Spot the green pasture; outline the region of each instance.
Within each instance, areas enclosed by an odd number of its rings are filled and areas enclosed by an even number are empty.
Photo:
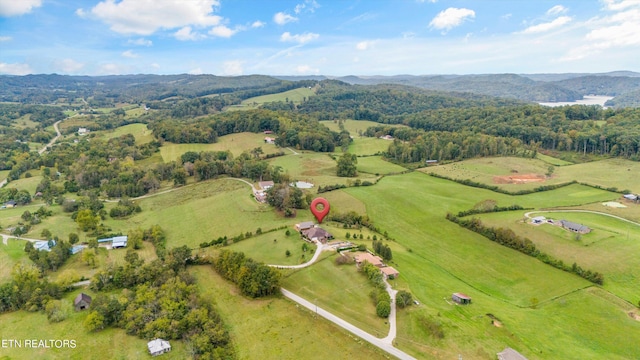
[[[250,98],[242,101],[240,105],[233,105],[226,108],[225,111],[244,110],[255,109],[265,103],[272,102],[292,102],[295,104],[299,104],[303,102],[305,98],[308,98],[315,95],[315,90],[304,87],[275,94],[264,95]]]
[[[330,205],[330,214],[335,213],[346,213],[350,211],[354,211],[359,214],[366,214],[366,208],[363,202],[349,194],[343,191],[332,191],[316,195],[324,198],[328,200]]]
[[[15,348],[3,347],[1,354],[11,359],[133,359],[150,358],[147,347],[147,340],[142,339],[126,334],[125,330],[110,328],[97,332],[89,332],[83,327],[83,322],[89,312],[85,311],[77,312],[73,310],[73,299],[82,291],[92,296],[96,295],[89,290],[83,289],[65,294],[64,299],[67,308],[68,318],[58,323],[49,323],[46,316],[43,312],[33,312],[19,311],[0,314],[0,339],[23,340],[23,348]],[[24,344],[24,339],[47,340],[75,340],[76,348],[27,348]],[[182,342],[171,340],[172,351],[162,355],[162,359],[184,359],[189,357],[188,349]]]
[[[375,181],[375,175],[363,173],[359,173],[358,178],[337,177],[336,172],[337,166],[335,161],[328,154],[324,153],[303,152],[298,151],[299,155],[288,155],[275,158],[270,160],[271,166],[280,166],[290,175],[293,180],[297,180],[309,182],[315,185],[312,191],[316,192],[318,186],[338,184],[347,184],[358,179],[362,180]]]
[[[543,154],[539,152],[536,154],[536,158],[543,161],[549,165],[558,166],[572,165],[574,163],[567,161],[558,158]]]
[[[336,265],[334,260],[339,255],[335,254],[318,262],[312,266],[301,269],[283,279],[283,287],[290,291],[323,308],[344,319],[350,323],[379,338],[383,338],[388,334],[389,326],[387,320],[377,316],[375,306],[369,296],[374,287],[365,276],[357,271],[356,265]]]
[[[23,174],[21,178],[12,181],[5,186],[11,188],[16,188],[19,190],[27,190],[32,197],[35,194],[37,186],[42,180],[44,178],[39,174],[41,174],[40,170],[33,169],[26,171],[32,175],[31,177],[27,177]]]
[[[209,266],[190,267],[191,273],[195,276],[201,292],[206,298],[211,300],[223,319],[229,331],[239,359],[255,360],[270,359],[315,359],[322,360],[333,357],[338,358],[367,360],[372,359],[387,359],[386,354],[322,318],[316,317],[314,313],[282,297],[274,297],[263,299],[249,299],[242,296],[234,285],[224,280]]]
[[[301,239],[300,234],[294,230],[293,224],[285,229],[279,230],[252,237],[235,243],[230,242],[229,249],[235,251],[244,253],[255,260],[268,264],[277,265],[297,265],[309,261],[315,252],[316,245],[308,243]],[[301,251],[303,244],[307,244],[308,248],[306,252]],[[286,256],[286,250],[290,250],[290,256]],[[290,232],[290,236],[286,236],[287,228]]]
[[[567,220],[585,225],[592,229],[591,233],[578,235],[572,232],[550,224],[532,225],[527,221],[523,221],[523,212],[511,212],[485,214],[479,216],[486,225],[509,228],[521,236],[531,239],[540,250],[562,260],[568,264],[576,263],[586,270],[596,271],[604,274],[605,278],[604,288],[634,304],[638,304],[640,300],[640,236],[640,224],[636,225],[604,215],[585,213],[565,212],[535,213],[530,216],[541,215],[554,220]]]
[[[543,182],[534,182],[523,184],[498,184],[502,188],[511,191],[536,188],[542,185],[549,185],[574,181],[600,186],[606,188],[615,187],[620,190],[627,189],[638,192],[640,188],[640,179],[637,175],[640,171],[640,163],[622,159],[608,159],[584,163],[559,166],[555,167],[552,177]],[[429,167],[420,170],[429,173],[434,173],[457,179],[467,179],[491,185],[497,185],[494,180],[494,176],[504,176],[524,174],[537,174],[542,175],[546,174],[550,165],[546,162],[546,158],[533,159],[510,157],[495,157],[493,158],[476,158],[448,164]]]
[[[1,240],[0,243],[0,285],[10,280],[13,267],[17,264],[22,262],[27,263],[31,262],[24,251],[25,241],[22,241],[14,239],[8,239],[6,246]]]
[[[229,150],[235,157],[246,151],[250,151],[255,148],[261,147],[265,155],[287,150],[279,148],[273,144],[266,144],[264,141],[264,134],[248,133],[238,133],[219,137],[217,143],[207,144],[180,144],[166,143],[160,148],[160,152],[164,161],[167,162],[178,160],[183,153],[190,151],[198,152],[205,151],[224,151]]]
[[[31,128],[35,128],[40,125],[40,124],[31,120],[31,114],[26,114],[14,120],[11,126],[12,127],[20,129]]]
[[[379,126],[381,125],[393,127],[402,127],[405,125],[395,124],[381,124],[376,122],[364,120],[342,120],[345,128],[354,138],[358,138],[360,132],[363,132],[370,127]],[[319,122],[331,130],[336,132],[340,132],[338,120],[326,120]]]
[[[72,118],[68,118],[61,122],[58,126],[61,132],[65,133],[69,128],[74,128],[90,126],[95,124],[88,115],[82,115],[80,116],[76,116]]]
[[[357,137],[353,139],[353,142],[349,146],[349,152],[358,155],[373,155],[382,153],[387,151],[391,141],[377,138],[369,137]],[[340,148],[335,149],[340,151]]]
[[[104,140],[107,140],[128,134],[132,134],[135,138],[137,144],[139,145],[151,142],[154,138],[150,129],[148,129],[146,124],[129,124],[112,130],[108,130],[96,132],[96,134],[103,135]]]
[[[387,231],[400,247],[394,250],[394,267],[400,272],[401,284],[409,289],[422,304],[400,315],[398,344],[402,349],[417,355],[428,353],[437,358],[450,358],[452,349],[470,358],[488,358],[510,344],[530,358],[566,357],[597,358],[605,355],[617,358],[624,358],[633,352],[632,345],[622,343],[619,339],[629,333],[640,334],[640,323],[629,318],[619,304],[598,300],[598,310],[606,313],[585,312],[583,305],[574,309],[568,305],[563,313],[552,308],[569,294],[591,286],[586,280],[556,269],[518,252],[501,246],[443,219],[446,213],[469,209],[475,204],[486,199],[494,199],[501,205],[517,203],[527,207],[558,206],[577,200],[588,202],[609,197],[611,193],[575,185],[549,192],[517,197],[498,194],[415,173],[404,175],[383,178],[374,188],[361,187],[344,190],[365,203],[369,215],[380,228]],[[589,342],[583,343],[583,335],[590,330],[580,322],[590,324],[608,320],[611,316],[622,322],[622,327],[603,337],[592,334],[588,336]],[[445,330],[445,340],[431,339],[425,327],[419,324],[419,315],[438,318]],[[450,297],[452,292],[465,292],[473,298],[474,304],[466,307],[451,305]],[[486,313],[494,314],[505,323],[503,328],[492,327]],[[544,304],[541,309],[530,308],[536,303]],[[591,297],[585,295],[585,302],[593,302]]]
[[[357,171],[374,174],[385,174],[398,173],[402,172],[407,169],[403,167],[384,160],[379,156],[369,156],[365,157],[357,157]]]
[[[620,198],[613,200],[627,207],[621,208],[617,208],[606,206],[601,202],[584,205],[579,207],[581,209],[601,212],[613,215],[618,216],[640,223],[640,204],[633,203],[633,202],[625,199],[621,196],[618,197]]]

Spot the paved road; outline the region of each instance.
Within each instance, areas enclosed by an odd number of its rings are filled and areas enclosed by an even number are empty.
[[[398,349],[383,339],[379,339],[368,333],[362,330],[316,305],[298,296],[283,288],[281,290],[284,296],[290,299],[330,321],[368,342],[388,353],[400,359],[405,359],[410,360],[415,358],[408,354]]]
[[[15,239],[28,241],[32,242],[43,241],[42,239],[35,239],[20,237],[14,236],[12,235],[0,234],[2,237],[3,244],[7,245],[8,243],[8,239]]]
[[[533,211],[525,213],[526,218],[531,218],[530,214],[538,213],[561,212],[572,212],[589,213],[601,215],[610,217],[633,224],[640,227],[640,223],[635,222],[622,217],[606,213],[596,211],[586,210],[542,210],[538,211]]]

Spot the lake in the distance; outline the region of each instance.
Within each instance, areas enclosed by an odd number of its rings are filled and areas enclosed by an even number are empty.
[[[590,96],[584,96],[583,99],[570,102],[543,102],[539,103],[540,105],[554,107],[558,106],[571,105],[599,105],[605,108],[604,103],[614,97],[609,96],[595,95]]]

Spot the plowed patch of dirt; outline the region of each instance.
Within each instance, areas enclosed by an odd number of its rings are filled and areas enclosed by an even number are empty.
[[[545,175],[537,174],[512,174],[514,175],[495,176],[493,179],[494,183],[499,184],[522,184],[534,182],[543,182],[547,179]]]

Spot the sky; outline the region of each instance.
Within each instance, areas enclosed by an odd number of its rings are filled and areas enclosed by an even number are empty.
[[[207,74],[230,76],[257,74],[272,75],[318,75],[337,76],[457,74],[606,72],[620,70],[640,71],[640,0],[347,0],[0,0],[0,74],[22,75],[29,74],[104,75],[133,74]]]

